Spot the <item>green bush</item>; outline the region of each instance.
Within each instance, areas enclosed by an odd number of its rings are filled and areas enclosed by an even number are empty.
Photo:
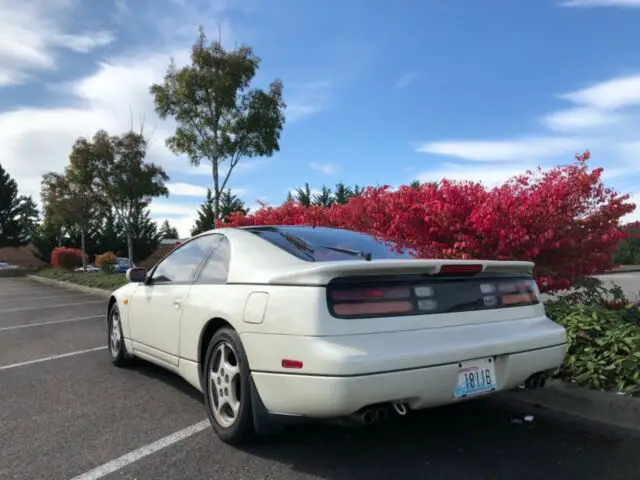
[[[112,291],[126,284],[127,283],[126,276],[122,274],[110,274],[99,272],[71,272],[55,268],[48,268],[37,271],[36,275],[51,279],[73,283],[84,286]]]
[[[546,303],[547,315],[567,329],[568,339],[568,347],[566,360],[559,373],[560,378],[582,386],[602,390],[634,394],[640,394],[640,328],[638,306],[628,301],[617,286],[607,290],[598,279],[588,279],[580,285],[577,291]]]

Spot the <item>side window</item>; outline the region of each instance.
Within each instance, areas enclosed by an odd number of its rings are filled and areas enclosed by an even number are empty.
[[[219,235],[205,235],[205,236],[197,238],[184,244],[170,254],[158,265],[153,274],[152,279],[153,283],[182,282],[187,282],[192,281],[196,270],[199,265],[211,246]]]
[[[211,253],[202,268],[197,280],[198,283],[225,283],[228,275],[231,251],[230,250],[230,244],[227,238],[223,237],[220,241],[218,246]]]

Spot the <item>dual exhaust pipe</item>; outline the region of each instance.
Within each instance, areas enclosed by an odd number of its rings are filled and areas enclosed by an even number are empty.
[[[387,406],[379,406],[375,407],[366,407],[352,415],[349,418],[357,424],[366,426],[386,421],[389,417],[390,408]],[[403,416],[408,413],[408,409],[404,403],[390,403],[391,410],[395,411],[398,415]]]
[[[534,390],[532,389],[544,388],[545,384],[546,384],[547,376],[544,372],[540,372],[532,375],[527,379],[521,387],[527,389]]]

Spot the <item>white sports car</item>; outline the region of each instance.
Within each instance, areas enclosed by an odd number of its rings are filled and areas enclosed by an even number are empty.
[[[369,424],[395,414],[456,402],[524,385],[530,388],[543,387],[545,378],[564,363],[567,331],[546,317],[532,273],[532,262],[498,261],[420,260],[373,236],[340,229],[289,226],[256,226],[213,230],[187,240],[147,272],[143,267],[127,270],[128,284],[115,291],[108,302],[109,351],[114,365],[125,366],[136,356],[175,372],[205,394],[207,413],[218,436],[227,443],[241,443],[258,434],[274,433],[290,422],[317,419]]]

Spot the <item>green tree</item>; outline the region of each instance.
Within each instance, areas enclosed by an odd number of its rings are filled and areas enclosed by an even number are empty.
[[[95,221],[99,205],[99,199],[95,194],[91,186],[82,182],[78,172],[68,166],[63,175],[52,171],[44,175],[41,184],[41,200],[47,206],[48,212],[55,223],[73,229],[78,229],[80,236],[80,246],[82,254],[82,267],[86,270],[87,237]]]
[[[100,214],[99,218],[100,220],[96,228],[96,233],[97,245],[96,252],[102,254],[108,252],[112,252],[120,256],[127,255],[127,249],[121,250],[122,238],[126,238],[126,232],[119,231],[115,216],[112,209],[106,207]]]
[[[335,187],[334,195],[334,199],[335,203],[343,205],[347,203],[353,194],[352,190],[342,182],[338,182]]]
[[[35,233],[38,219],[38,212],[32,198],[28,196],[23,196],[19,195],[17,182],[4,169],[0,163],[0,248],[11,246],[12,247],[22,246],[28,244]]]
[[[320,193],[313,195],[312,203],[317,206],[326,208],[330,206],[335,203],[335,199],[333,193],[331,189],[323,185],[321,189]]]
[[[220,219],[224,221],[230,215],[237,212],[246,215],[249,211],[249,209],[245,207],[245,203],[236,195],[232,193],[230,189],[222,192],[220,199]]]
[[[199,208],[198,212],[198,216],[195,224],[191,231],[191,237],[215,228],[215,223],[214,200],[211,189],[207,187],[207,192],[205,200]]]
[[[62,240],[61,230],[59,226],[55,224],[45,216],[45,218],[37,227],[34,235],[32,239],[32,244],[35,257],[45,263],[50,264],[51,254],[54,248],[60,245]]]
[[[250,84],[259,69],[260,60],[249,46],[240,46],[230,51],[225,50],[218,40],[208,45],[204,30],[201,26],[198,39],[192,47],[191,64],[179,70],[172,61],[161,84],[154,84],[150,88],[158,115],[163,119],[171,116],[177,124],[175,134],[166,140],[166,145],[175,155],[187,155],[192,165],[199,165],[204,160],[211,162],[213,182],[213,210],[215,219],[220,219],[220,200],[234,169],[242,158],[270,156],[279,149],[279,139],[285,120],[284,116],[285,104],[282,98],[283,86],[280,80],[273,81],[266,92],[259,89],[250,89]],[[221,167],[226,167],[226,171],[221,172]]]
[[[215,228],[214,198],[211,189],[207,187],[207,192],[205,200],[198,209],[198,217],[194,226],[191,230],[191,235],[194,236]],[[250,211],[245,207],[245,203],[236,195],[232,193],[229,188],[221,193],[219,207],[220,219],[225,219],[234,212],[239,212],[245,215]]]
[[[305,207],[311,206],[312,202],[312,192],[309,183],[305,183],[304,187],[300,187],[296,189],[295,200],[301,205]]]
[[[157,225],[151,218],[150,211],[144,206],[132,211],[132,217],[125,222],[120,219],[116,221],[116,229],[122,233],[120,247],[116,250],[119,252],[125,252],[134,251],[135,257],[129,259],[138,264],[148,258],[158,247],[160,240],[160,235],[158,231]],[[132,249],[130,251],[129,239],[133,242]],[[127,229],[130,229],[131,236],[126,235]]]
[[[179,234],[177,229],[170,224],[168,220],[165,219],[160,228],[159,235],[161,239],[179,239]]]
[[[134,247],[136,220],[154,198],[169,195],[165,182],[169,179],[163,168],[153,163],[146,162],[147,142],[142,133],[130,131],[118,136],[110,136],[102,130],[97,132],[91,140],[80,138],[74,144],[71,156],[71,167],[77,174],[81,182],[92,189],[104,205],[113,211],[127,237],[127,255],[131,266],[134,262]]]

